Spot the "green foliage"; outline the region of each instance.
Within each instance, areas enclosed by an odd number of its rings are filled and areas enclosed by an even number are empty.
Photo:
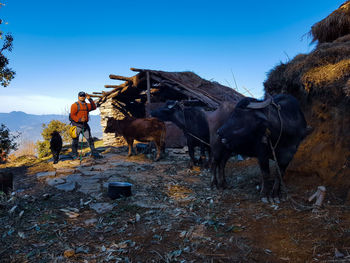
[[[15,71],[8,67],[9,61],[9,59],[2,53],[5,51],[11,52],[13,47],[13,38],[11,34],[10,33],[6,33],[6,35],[0,28],[0,85],[4,87],[8,86],[10,82],[14,77],[15,75]],[[2,19],[0,17],[0,25],[4,24]],[[1,4],[0,2],[0,6],[4,4]]]
[[[36,147],[38,153],[38,157],[41,158],[49,156],[51,154],[50,147],[51,134],[55,131],[59,132],[61,136],[64,143],[70,142],[71,139],[69,133],[69,129],[70,125],[64,123],[57,120],[52,120],[48,125],[44,124],[42,125],[43,129],[41,134],[44,139],[44,141],[38,141],[37,140]]]
[[[51,154],[50,149],[50,142],[48,141],[37,141],[36,144],[36,148],[38,155],[39,158],[41,158],[49,156]]]
[[[16,150],[18,145],[17,144],[15,141],[19,136],[20,135],[11,135],[9,129],[3,124],[1,124],[0,127],[0,150],[1,152],[5,152],[7,155],[10,151],[11,150]]]
[[[70,139],[69,131],[70,125],[57,120],[52,120],[48,125],[44,124],[42,126],[43,130],[41,134],[44,139],[45,140],[50,141],[52,132],[56,131],[59,132],[62,137],[63,142],[70,142],[71,138]]]

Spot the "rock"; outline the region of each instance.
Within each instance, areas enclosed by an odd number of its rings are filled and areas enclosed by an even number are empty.
[[[65,182],[67,183],[60,184],[55,186],[57,189],[67,191],[71,191],[75,189],[76,183],[74,182]]]
[[[61,178],[47,178],[46,181],[48,185],[53,186],[60,184],[65,183],[65,180]]]
[[[58,168],[60,169],[56,169],[56,174],[73,174],[75,171],[75,169],[71,168]]]
[[[81,175],[77,174],[71,174],[70,176],[69,174],[66,178],[66,181],[69,182],[80,182],[84,179],[83,178]]]
[[[135,202],[132,204],[143,208],[157,209],[168,208],[168,206],[163,204],[155,204],[150,202],[150,203],[139,201]]]
[[[112,162],[108,164],[113,167],[117,166],[130,167],[137,165],[137,163],[130,162],[120,161],[114,161],[116,162]]]
[[[36,175],[38,179],[46,177],[52,177],[56,175],[56,172],[54,171],[48,171],[50,172],[45,172],[37,173]]]
[[[113,209],[114,205],[109,203],[91,203],[90,206],[90,208],[94,210],[98,213],[100,214],[103,213],[107,212]]]
[[[81,173],[86,176],[91,176],[99,174],[101,172],[97,171],[91,170],[91,167],[80,167],[79,166],[78,171]]]
[[[94,225],[98,220],[95,218],[90,218],[92,219],[88,219],[84,221],[85,225],[89,226],[90,225]]]
[[[77,190],[80,192],[87,194],[91,194],[95,192],[99,192],[101,189],[101,184],[97,181],[99,180],[94,179],[92,180],[83,180],[80,182],[79,183],[81,187]]]

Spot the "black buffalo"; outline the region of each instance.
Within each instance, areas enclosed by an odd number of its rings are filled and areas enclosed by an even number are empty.
[[[264,101],[259,101],[253,98],[245,98],[240,101],[231,115],[224,125],[217,130],[222,142],[226,147],[226,151],[216,151],[213,148],[213,156],[220,159],[220,168],[218,177],[215,172],[212,180],[217,187],[222,188],[226,186],[224,168],[227,160],[232,152],[251,157],[257,157],[262,174],[261,187],[261,192],[264,196],[264,202],[269,195],[273,198],[278,198],[280,191],[280,185],[281,183],[279,175],[274,177],[274,183],[270,194],[267,189],[266,180],[269,174],[269,159],[274,159],[272,147],[275,153],[278,165],[283,176],[288,165],[296,152],[298,147],[301,142],[307,135],[307,124],[298,102],[292,95],[280,94],[269,98]]]
[[[58,163],[59,159],[59,155],[62,148],[62,139],[59,133],[60,132],[55,131],[51,133],[50,148],[53,156],[54,162],[54,164]]]
[[[208,123],[206,117],[205,113],[203,109],[199,107],[188,106],[184,106],[181,102],[173,101],[168,101],[164,106],[152,111],[151,115],[163,121],[171,121],[181,129],[184,133],[186,137],[187,141],[188,149],[191,160],[190,166],[195,165],[199,163],[194,156],[195,147],[200,147],[201,151],[201,160],[205,159],[205,149],[210,153],[210,139]]]

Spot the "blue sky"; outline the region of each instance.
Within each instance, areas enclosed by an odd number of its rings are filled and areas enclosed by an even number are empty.
[[[4,31],[11,32],[14,37],[14,50],[9,56],[11,67],[18,73],[8,88],[0,88],[1,103],[0,112],[9,112],[18,110],[34,114],[65,114],[70,106],[77,98],[77,93],[82,90],[88,92],[104,90],[103,85],[120,83],[107,78],[109,74],[131,76],[135,72],[129,71],[130,67],[154,69],[168,71],[192,71],[206,79],[217,81],[224,85],[234,87],[233,72],[240,92],[246,94],[246,88],[257,98],[263,96],[263,82],[266,78],[266,73],[281,61],[285,62],[297,54],[310,52],[314,46],[310,44],[311,40],[307,35],[312,25],[324,18],[341,5],[344,1],[331,0],[285,1],[182,1],[134,1],[102,0],[98,1],[82,0],[36,0],[32,1],[2,0],[7,5],[0,9],[0,16],[9,24],[1,27]]]

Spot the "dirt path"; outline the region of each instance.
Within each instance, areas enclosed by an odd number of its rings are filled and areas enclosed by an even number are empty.
[[[40,163],[23,168],[16,168],[15,181],[16,194],[9,199],[2,197],[0,212],[0,262],[7,262],[350,262],[350,208],[342,205],[335,195],[328,194],[324,208],[317,213],[307,210],[297,210],[288,201],[278,205],[260,203],[256,186],[259,181],[259,171],[255,161],[251,160],[236,163],[230,162],[227,168],[228,182],[234,188],[223,191],[209,189],[210,176],[207,171],[188,170],[188,156],[171,150],[166,158],[158,162],[154,162],[141,155],[126,158],[124,149],[116,149],[105,153],[103,159],[95,161],[87,159],[80,165],[79,161],[64,161],[55,166],[50,163]],[[321,182],[316,178],[287,175],[286,182],[294,198],[303,204]],[[133,196],[112,201],[106,196],[107,186],[109,181],[127,181],[133,184]]]

